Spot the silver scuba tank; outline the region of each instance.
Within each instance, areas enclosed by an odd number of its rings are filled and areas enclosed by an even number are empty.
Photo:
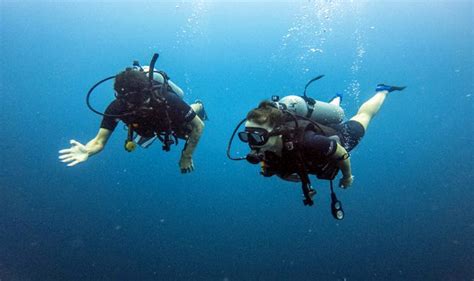
[[[173,82],[170,80],[168,80],[168,83],[172,90],[182,99],[184,98],[184,93],[182,89]],[[160,73],[154,72],[158,70],[154,69],[153,78],[156,81],[160,83],[163,83],[164,79],[162,75]],[[149,66],[141,66],[141,69],[135,66],[134,69],[139,70],[146,71],[144,72],[149,72]],[[149,76],[149,73],[147,73],[147,76]]]
[[[309,102],[300,96],[294,95],[290,95],[284,97],[279,100],[279,103],[284,104],[287,110],[296,114],[297,115],[305,117],[324,125],[341,123],[345,117],[344,110],[339,106],[324,102],[315,100]],[[314,104],[311,102],[314,101]]]

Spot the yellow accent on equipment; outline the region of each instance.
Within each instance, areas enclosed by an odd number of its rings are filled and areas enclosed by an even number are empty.
[[[128,139],[125,143],[125,149],[127,152],[131,152],[135,150],[136,146],[136,144],[132,141],[128,141]]]

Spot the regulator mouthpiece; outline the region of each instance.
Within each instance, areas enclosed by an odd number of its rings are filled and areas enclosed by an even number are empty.
[[[263,153],[255,152],[251,152],[246,156],[246,160],[250,163],[253,164],[257,164],[264,160],[264,155]]]

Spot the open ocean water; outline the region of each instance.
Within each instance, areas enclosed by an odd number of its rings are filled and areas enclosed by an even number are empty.
[[[0,2],[1,121],[0,212],[0,281],[74,280],[198,280],[215,281],[268,280],[332,280],[337,281],[368,280],[474,280],[473,154],[474,24],[473,1],[254,1],[148,1],[4,1]],[[226,159],[226,145],[236,124],[262,100],[274,95],[301,94],[306,81],[322,73],[326,76],[309,87],[309,96],[326,101],[336,93],[344,93],[343,105],[347,117],[354,115],[358,107],[373,94],[376,84],[383,83],[408,86],[406,90],[391,94],[351,157],[355,181],[351,189],[336,191],[347,215],[341,222],[331,217],[328,182],[312,180],[318,191],[313,208],[302,206],[300,185],[260,176],[259,167]],[[137,59],[147,65],[154,51],[160,54],[156,67],[163,70],[185,91],[185,101],[203,100],[210,119],[194,156],[195,172],[181,176],[177,165],[182,145],[165,154],[159,143],[129,154],[122,148],[126,133],[120,124],[102,153],[71,169],[58,161],[58,150],[68,147],[70,138],[85,143],[97,133],[101,118],[86,109],[85,93],[98,80],[118,73]],[[104,84],[93,96],[93,104],[102,110],[113,98],[112,82]],[[236,144],[235,152],[246,153],[246,146]]]

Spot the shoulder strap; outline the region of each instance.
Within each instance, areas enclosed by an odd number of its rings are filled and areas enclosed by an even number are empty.
[[[302,96],[302,97],[305,101],[307,106],[307,113],[305,117],[307,118],[311,118],[313,112],[315,107],[316,102],[317,101],[312,98],[306,96]]]

